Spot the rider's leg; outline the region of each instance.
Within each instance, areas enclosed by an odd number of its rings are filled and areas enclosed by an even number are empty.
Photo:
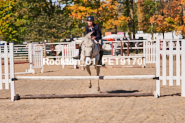
[[[104,52],[102,49],[103,41],[101,38],[100,50],[101,48],[100,52],[100,56],[99,63],[100,65],[104,65],[102,63],[102,59]]]
[[[103,65],[102,64],[102,59],[104,52],[103,50],[100,50],[100,55],[99,64]]]

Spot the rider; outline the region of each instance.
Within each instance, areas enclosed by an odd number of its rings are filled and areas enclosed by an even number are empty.
[[[94,31],[91,36],[92,40],[96,40],[98,43],[99,44],[100,39],[101,41],[101,46],[102,44],[102,35],[101,30],[100,30],[98,25],[96,24],[94,24],[94,17],[93,16],[89,16],[88,15],[87,20],[88,25],[85,26],[85,35],[92,31]],[[101,64],[101,61],[104,51],[100,50],[100,55],[99,64]],[[79,56],[73,58],[77,59],[80,59],[81,50],[81,46],[79,49]]]

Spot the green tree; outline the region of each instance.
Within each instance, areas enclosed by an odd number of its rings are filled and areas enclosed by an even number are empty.
[[[23,32],[24,34],[24,30],[23,26],[26,21],[25,20],[23,16],[17,13],[17,10],[19,5],[16,3],[19,3],[15,0],[1,0],[0,3],[0,31],[3,36],[3,40],[10,42],[14,41],[15,42],[21,42],[23,41],[22,36]]]
[[[126,27],[125,22],[123,28],[122,26],[123,31],[132,32],[133,32],[133,38],[135,38],[135,33],[138,28],[138,21],[136,11],[137,13],[137,6],[134,0],[117,0],[120,5],[122,6],[122,10],[121,11],[122,15],[130,18],[128,25]]]
[[[155,0],[146,0],[142,1],[144,2],[140,1],[136,4],[138,4],[138,9],[141,10],[137,12],[138,16],[140,16],[140,21],[139,19],[140,23],[140,30],[144,31],[145,32],[149,33],[154,31],[153,25],[151,25],[150,20],[150,19],[154,14],[155,16],[156,11],[159,9],[159,5],[156,1],[155,3]]]
[[[37,41],[50,40],[51,42],[56,41],[57,41],[63,37],[67,34],[68,34],[69,27],[71,23],[71,21],[65,9],[61,9],[61,6],[57,5],[50,0],[51,1],[43,0],[31,0],[33,1],[27,0],[27,8],[28,14],[26,14],[27,16],[27,22],[25,26],[26,27],[24,36],[26,40]],[[26,2],[22,0],[21,2]]]

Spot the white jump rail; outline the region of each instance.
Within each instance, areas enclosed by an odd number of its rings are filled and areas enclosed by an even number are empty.
[[[132,79],[151,79],[155,78],[155,75],[127,75],[123,76],[17,76],[16,79],[21,80],[97,80],[101,79],[108,80],[117,80]]]

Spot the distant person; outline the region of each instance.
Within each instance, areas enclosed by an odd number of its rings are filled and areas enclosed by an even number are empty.
[[[43,47],[43,46],[39,41],[37,47]]]
[[[127,37],[125,36],[124,35],[123,40],[127,40]]]
[[[70,42],[74,41],[73,40],[73,38],[71,34],[70,36]]]
[[[67,39],[66,41],[67,37],[65,35],[65,38],[63,42],[67,42]]]
[[[51,48],[50,48],[52,56],[56,56],[55,46],[53,45],[51,45]],[[56,60],[56,58],[52,58],[55,60]]]

